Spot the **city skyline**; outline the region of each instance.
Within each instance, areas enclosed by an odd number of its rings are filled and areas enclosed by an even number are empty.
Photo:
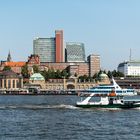
[[[130,51],[130,47],[132,51],[132,59],[140,59],[139,53],[140,49],[140,42],[139,38],[140,26],[139,28],[140,20],[139,10],[140,1],[122,0],[115,1],[107,0],[105,1],[101,0],[97,1],[87,0],[66,1],[62,0],[58,1],[52,0],[53,1],[44,0],[38,1],[40,0],[20,1],[16,0],[10,1],[6,0],[1,2],[0,9],[1,24],[0,29],[1,30],[0,37],[0,60],[6,60],[9,49],[12,56],[13,61],[26,61],[28,57],[33,51],[33,41],[35,37],[49,37],[54,36],[54,30],[64,30],[64,38],[65,42],[83,42],[85,46],[86,57],[91,54],[99,54],[101,57],[101,65],[102,69],[112,70],[117,68],[118,64],[123,61],[129,59]]]

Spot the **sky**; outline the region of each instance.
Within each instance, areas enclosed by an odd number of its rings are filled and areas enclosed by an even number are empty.
[[[140,60],[140,0],[0,0],[0,60],[6,60],[9,50],[10,50],[13,61],[27,61],[28,56],[33,53],[33,39],[37,37],[55,37],[55,30],[63,29],[64,33],[64,42],[81,42],[85,44],[85,48],[86,56],[93,54],[99,54],[101,58],[101,68],[105,70],[112,70],[116,69],[119,63],[129,59],[130,53],[130,47],[132,52],[132,59]]]

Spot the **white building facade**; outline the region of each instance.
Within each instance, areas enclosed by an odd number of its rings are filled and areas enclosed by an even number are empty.
[[[118,71],[123,73],[125,76],[140,76],[140,61],[125,61],[127,62],[120,63],[118,66]]]

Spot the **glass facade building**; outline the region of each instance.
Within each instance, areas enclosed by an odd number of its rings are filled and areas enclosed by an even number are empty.
[[[71,42],[67,42],[66,45],[66,62],[85,62],[85,51],[84,44],[83,43]]]
[[[34,40],[33,43],[33,52],[34,54],[39,56],[40,60],[40,62],[55,62],[55,51],[56,53],[55,44],[55,38],[38,38]]]

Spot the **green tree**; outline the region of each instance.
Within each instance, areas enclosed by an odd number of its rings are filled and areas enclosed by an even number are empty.
[[[11,70],[11,67],[9,66],[5,66],[3,69],[3,71]]]
[[[84,77],[83,76],[79,76],[78,79],[80,82],[84,82]]]
[[[110,71],[109,70],[107,74],[109,78],[112,78],[112,72]]]
[[[83,76],[79,76],[78,79],[80,82],[87,82],[92,79],[92,78],[86,75],[81,75]]]
[[[57,79],[62,78],[61,71],[58,69],[55,73],[55,78]]]
[[[98,75],[98,79],[100,75],[100,74],[105,73],[101,70],[97,73]]]
[[[110,71],[109,70],[107,74],[109,78],[112,78],[112,76],[115,77],[124,77],[124,74],[118,71],[114,70],[112,72]]]
[[[83,76],[84,80],[84,81],[88,81],[88,76],[86,75]]]
[[[21,68],[21,73],[24,79],[25,78],[29,78],[29,73],[27,64],[25,65]]]
[[[39,67],[37,65],[33,65],[33,69],[34,73],[39,73],[40,71],[39,72]]]
[[[44,77],[46,81],[49,79],[48,74],[49,73],[45,70],[40,72]]]
[[[95,73],[93,77],[93,79],[98,79],[99,77],[98,78],[98,73]]]
[[[67,78],[68,76],[67,70],[65,69],[61,72],[61,75],[63,78]]]
[[[124,74],[118,71],[118,76],[120,77],[124,77]]]
[[[54,79],[55,79],[55,72],[53,68],[51,70],[51,78]]]

